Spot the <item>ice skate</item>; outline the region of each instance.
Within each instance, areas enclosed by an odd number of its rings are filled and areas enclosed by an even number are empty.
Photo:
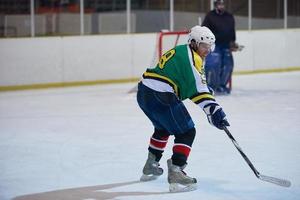
[[[155,155],[150,152],[148,154],[148,158],[145,165],[143,169],[143,174],[140,179],[140,181],[144,181],[142,182],[154,180],[158,178],[159,176],[163,174],[163,169],[158,166],[160,166],[158,162],[154,160],[156,159]]]
[[[168,165],[168,174],[169,190],[171,192],[183,192],[192,191],[197,189],[197,180],[194,178],[187,176],[185,172],[182,170],[184,169],[186,165],[182,166],[182,167],[174,165],[173,166],[172,159],[168,159],[167,163]]]

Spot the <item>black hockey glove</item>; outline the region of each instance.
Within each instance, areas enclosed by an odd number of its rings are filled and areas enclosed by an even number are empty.
[[[209,104],[204,107],[204,112],[206,113],[209,123],[214,126],[218,128],[219,129],[223,130],[223,127],[228,126],[230,126],[226,118],[226,114],[222,111],[224,110],[217,104],[214,103],[210,104]]]

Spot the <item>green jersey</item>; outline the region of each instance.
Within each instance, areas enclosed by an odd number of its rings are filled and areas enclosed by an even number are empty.
[[[144,84],[154,90],[164,92],[173,92],[177,95],[180,100],[184,100],[188,98],[197,104],[199,104],[202,108],[208,103],[215,102],[214,97],[210,93],[207,87],[205,76],[205,72],[202,58],[186,44],[187,45],[180,45],[166,52],[160,59],[158,63],[155,68],[149,68],[143,75],[144,80],[143,81]],[[169,87],[165,85],[168,83]]]

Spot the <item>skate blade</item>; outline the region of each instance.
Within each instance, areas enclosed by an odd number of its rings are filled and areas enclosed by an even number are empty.
[[[145,182],[155,180],[160,176],[154,175],[147,175],[143,174],[140,179],[140,181]]]
[[[169,186],[169,191],[172,193],[182,192],[186,192],[193,191],[197,189],[197,184],[183,185],[176,183],[171,183]]]

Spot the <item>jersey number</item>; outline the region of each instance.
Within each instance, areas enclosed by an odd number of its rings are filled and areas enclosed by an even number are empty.
[[[175,55],[175,51],[176,50],[172,49],[168,51],[164,54],[162,56],[160,59],[159,64],[159,68],[163,69],[165,65],[167,62],[168,61]]]

